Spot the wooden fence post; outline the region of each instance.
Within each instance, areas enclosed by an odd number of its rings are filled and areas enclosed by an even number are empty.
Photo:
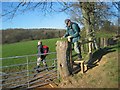
[[[105,45],[104,45],[106,48],[107,44],[107,36],[105,39]]]
[[[71,68],[70,59],[70,48],[69,50],[70,47],[68,45],[68,41],[57,41],[56,45],[57,45],[56,49],[57,53],[57,67],[58,71],[57,69],[58,73],[58,77],[59,75],[62,80],[63,80],[67,78],[71,73],[71,72],[70,68],[71,70],[70,66]]]
[[[89,41],[88,45],[89,49],[89,59],[92,59],[92,41],[91,43],[92,39],[93,38],[89,37]]]
[[[72,54],[72,43],[70,42],[68,42],[68,51],[66,52],[68,52],[67,56],[68,54],[68,59],[70,63],[69,68],[70,74],[72,74],[73,68],[73,67]]]
[[[100,42],[101,43],[100,41],[100,37],[98,37],[98,48],[102,47],[101,46]]]
[[[101,38],[102,41],[101,45],[102,43],[102,47],[104,47],[104,37]]]

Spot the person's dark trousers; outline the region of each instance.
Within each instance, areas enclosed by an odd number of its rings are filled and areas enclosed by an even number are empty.
[[[82,56],[79,52],[78,57],[78,59],[81,60],[82,58]]]
[[[45,66],[47,72],[48,71],[49,71],[47,63]]]
[[[79,52],[78,55],[79,60],[83,59],[82,58],[81,51],[81,46],[79,42],[79,50],[80,54]]]

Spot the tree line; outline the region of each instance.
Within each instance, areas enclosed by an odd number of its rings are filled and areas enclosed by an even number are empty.
[[[9,43],[13,43],[23,41],[34,40],[47,39],[54,38],[58,38],[64,35],[65,31],[66,30],[58,29],[7,29],[5,30],[1,30],[2,34],[2,43],[1,41],[2,44]]]
[[[22,29],[18,28],[20,29],[12,29],[0,30],[0,34],[2,35],[2,42],[0,42],[1,43],[3,44],[8,43],[13,43],[22,41],[35,40],[44,39],[57,38],[61,37],[65,34],[65,30],[63,29],[48,29],[44,28],[40,29]],[[111,33],[112,36],[112,33],[117,34],[118,34],[118,29],[119,27],[115,25],[114,26],[111,22],[107,21],[106,21],[100,29],[96,30],[96,35],[97,37],[102,36],[99,34],[103,34],[102,33],[107,35],[108,37]],[[84,27],[82,28],[81,29],[81,33],[80,31],[81,37],[81,39],[85,39],[86,37],[86,31]]]

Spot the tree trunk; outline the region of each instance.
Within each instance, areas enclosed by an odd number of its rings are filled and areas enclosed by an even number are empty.
[[[89,41],[92,41],[93,36],[92,36],[91,32],[92,34],[92,25],[91,20],[94,20],[93,19],[94,17],[91,19],[90,12],[91,8],[90,6],[92,5],[88,2],[80,2],[81,6],[81,8],[84,20],[84,24],[86,32],[86,37],[87,37]],[[89,42],[89,46],[88,44],[90,58],[91,58],[92,52],[92,43],[93,42]]]
[[[57,52],[57,62],[58,76],[60,76],[61,79],[64,80],[70,75],[72,70],[71,71],[70,57],[70,47],[68,43],[68,41],[57,41],[56,45],[57,44],[56,50]]]

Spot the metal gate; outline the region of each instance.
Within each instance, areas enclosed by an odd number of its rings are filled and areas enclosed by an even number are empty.
[[[46,69],[42,63],[41,64],[40,71],[38,74],[34,68],[35,67],[36,67],[37,60],[37,56],[38,54],[27,55],[21,56],[17,56],[4,58],[0,58],[1,62],[2,62],[2,66],[0,68],[1,69],[0,76],[1,77],[0,80],[1,84],[0,82],[0,88],[4,89],[5,88],[33,88],[47,84],[54,81],[57,77],[57,65],[56,60],[57,62],[56,56],[56,52],[52,52],[50,53],[46,53],[48,54],[46,58],[46,62],[48,65],[48,67],[49,71],[46,71]]]

